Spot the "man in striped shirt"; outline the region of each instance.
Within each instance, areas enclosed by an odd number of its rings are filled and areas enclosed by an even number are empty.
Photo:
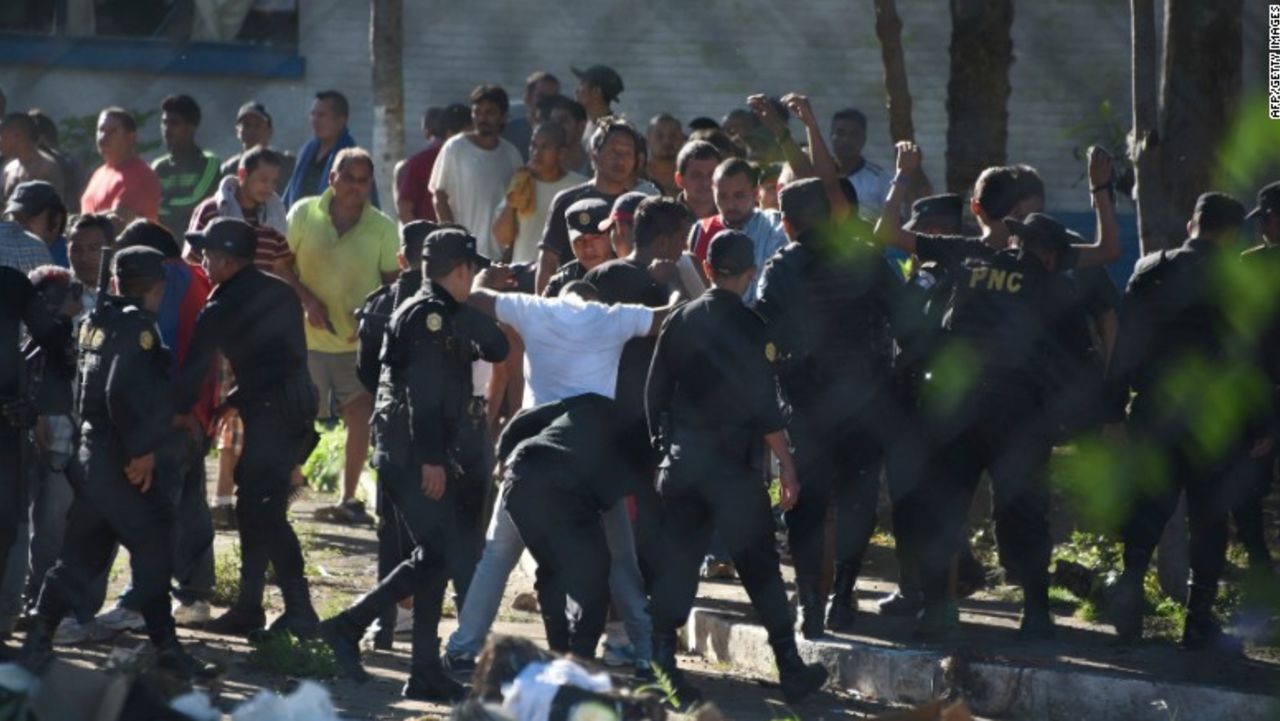
[[[198,206],[193,213],[189,232],[201,232],[215,219],[227,217],[245,220],[258,234],[254,263],[259,270],[287,278],[293,275],[292,256],[285,237],[287,227],[286,210],[277,190],[286,160],[276,151],[259,146],[250,149],[241,155],[235,175],[223,178],[216,193]],[[215,528],[232,531],[236,526],[233,491],[234,469],[239,457],[243,439],[243,423],[235,409],[228,407],[219,415],[216,425],[215,438],[219,454],[219,469],[212,515]],[[228,363],[220,362],[220,402],[236,384]],[[184,255],[191,262],[200,264],[202,253],[188,243]],[[295,474],[295,487],[301,479],[300,472]]]

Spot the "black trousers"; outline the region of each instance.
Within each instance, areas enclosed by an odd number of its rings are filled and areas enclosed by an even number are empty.
[[[859,569],[875,527],[881,469],[891,429],[895,429],[898,414],[887,401],[878,400],[868,404],[859,413],[850,413],[845,406],[848,396],[839,391],[839,383],[816,402],[809,401],[796,404],[789,428],[801,491],[798,503],[785,517],[797,579],[816,579],[821,575],[825,524],[829,505],[836,505],[835,561]]]
[[[566,486],[563,478],[564,470],[545,460],[526,456],[517,459],[508,467],[504,485],[507,509],[527,548],[537,563],[535,583],[550,649],[560,653],[570,652],[586,659],[592,659],[605,626],[609,596],[610,556],[601,519],[601,510],[593,498]]]
[[[18,528],[22,522],[26,507],[23,483],[25,469],[21,468],[20,434],[12,430],[4,421],[0,419],[0,573],[4,573],[4,567],[10,551],[15,542]]]
[[[173,569],[175,533],[172,487],[177,481],[160,473],[164,465],[158,464],[152,488],[144,494],[130,484],[123,471],[127,460],[119,453],[110,439],[89,437],[82,442],[79,457],[85,471],[68,515],[67,532],[59,560],[46,576],[37,606],[37,613],[54,627],[71,610],[77,607],[96,577],[107,571],[117,542],[130,552],[133,592],[138,609],[145,619],[149,636],[155,645],[162,645],[176,638],[170,605],[169,584]]]
[[[756,469],[736,460],[751,452],[747,447],[731,453],[720,453],[714,445],[674,444],[671,455],[659,472],[658,492],[662,505],[667,554],[655,580],[649,606],[655,634],[672,633],[686,622],[694,601],[699,581],[699,566],[707,551],[713,531],[719,535],[734,562],[738,574],[773,643],[793,637],[790,613],[773,534],[774,526],[769,495]]]
[[[381,584],[400,584],[400,579],[407,577],[413,581],[407,585],[413,592],[415,639],[423,632],[423,638],[437,637],[435,631],[439,624],[445,588],[453,571],[459,564],[459,556],[468,557],[471,541],[458,511],[458,499],[462,485],[457,473],[449,473],[444,494],[439,500],[432,500],[423,493],[421,468],[410,469],[399,465],[385,464],[379,469],[384,488],[396,510],[403,530],[413,543],[412,554],[389,573]]]
[[[1189,538],[1189,561],[1192,587],[1216,589],[1225,565],[1225,555],[1229,539],[1230,488],[1233,474],[1247,471],[1249,464],[1241,461],[1248,449],[1236,449],[1210,457],[1188,431],[1144,427],[1140,422],[1130,424],[1131,438],[1136,448],[1151,448],[1162,453],[1161,473],[1144,484],[1133,505],[1123,532],[1125,569],[1127,574],[1144,573],[1158,545],[1166,524],[1176,509],[1180,493],[1186,492]]]
[[[287,516],[292,471],[315,434],[309,420],[305,421],[294,414],[269,406],[250,412],[242,411],[244,426],[243,450],[235,469],[237,503],[236,510],[242,557],[240,604],[252,608],[261,607],[268,563],[273,566],[278,581],[287,582],[303,578],[304,564],[300,544]]]
[[[923,540],[919,559],[926,602],[938,602],[946,599],[951,562],[962,541],[962,529],[983,470],[992,477],[997,542],[1001,560],[1011,576],[1021,582],[1028,607],[1047,605],[1048,571],[1052,547],[1048,524],[1050,496],[1045,469],[1053,443],[1051,427],[1037,416],[1036,395],[1027,388],[980,386],[967,395],[939,439],[938,449],[927,470],[920,498],[926,499],[927,508],[914,522],[923,525],[912,529],[907,535]]]

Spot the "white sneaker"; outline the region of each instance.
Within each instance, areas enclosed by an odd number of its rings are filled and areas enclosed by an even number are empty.
[[[76,645],[107,640],[115,636],[117,632],[109,629],[93,621],[81,624],[72,616],[65,617],[55,631],[53,641],[54,645]]]
[[[175,600],[173,606],[173,615],[176,625],[185,627],[202,625],[210,621],[212,617],[211,609],[209,603],[205,601],[198,601],[188,604]]]
[[[397,606],[396,620],[394,634],[408,634],[412,632],[413,628],[413,612],[412,608],[407,609],[401,606]]]
[[[110,611],[99,615],[94,619],[97,624],[114,631],[142,631],[145,627],[145,621],[140,613],[118,606]]]

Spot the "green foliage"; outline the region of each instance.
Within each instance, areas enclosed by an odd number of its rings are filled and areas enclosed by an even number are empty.
[[[290,633],[284,634],[269,634],[261,641],[255,644],[249,656],[249,663],[259,669],[293,677],[327,679],[336,677],[339,671],[331,649],[326,643],[317,639],[301,641]]]
[[[210,601],[214,606],[229,606],[238,598],[240,587],[241,553],[237,543],[233,543],[229,548],[220,553],[215,554],[215,580]]]
[[[309,486],[325,494],[334,494],[340,490],[345,466],[345,453],[346,431],[344,426],[338,425],[331,429],[317,428],[320,433],[320,441],[304,465],[302,470]]]
[[[1075,611],[1084,604],[1084,600],[1077,597],[1067,589],[1059,586],[1051,586],[1049,590],[1049,600],[1052,607],[1064,610]]]
[[[659,694],[667,705],[677,709],[681,708],[675,685],[670,676],[655,662],[650,663],[656,679],[654,683],[640,687],[635,690],[635,694],[654,693]]]
[[[1074,141],[1073,155],[1083,163],[1086,157],[1086,149],[1091,146],[1097,146],[1107,151],[1113,159],[1113,167],[1116,178],[1132,171],[1127,144],[1129,125],[1126,113],[1116,113],[1109,98],[1104,98],[1099,103],[1096,113],[1069,127],[1062,131],[1062,137]],[[1076,182],[1078,184],[1087,179],[1087,169],[1083,169]]]
[[[66,116],[59,121],[59,144],[61,149],[74,157],[86,169],[94,167],[98,161],[96,153],[96,136],[98,120],[98,112],[86,115]],[[134,117],[140,137],[145,132],[145,128],[151,119],[159,115],[159,110],[151,110],[125,109]],[[159,149],[163,144],[159,141],[137,142],[136,150],[139,155],[145,156]]]
[[[282,634],[274,633],[255,643],[248,659],[250,665],[262,671],[297,678],[329,679],[338,676],[338,668],[330,646],[319,640],[300,641],[290,633]]]
[[[1224,140],[1217,155],[1218,166],[1214,176],[1213,187],[1236,192],[1245,198],[1251,198],[1258,184],[1273,179],[1269,176],[1280,164],[1280,124],[1269,118],[1267,97],[1260,93],[1243,99],[1234,122],[1224,135]]]

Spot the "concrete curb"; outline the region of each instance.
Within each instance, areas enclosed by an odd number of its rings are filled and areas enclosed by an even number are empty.
[[[822,662],[842,688],[875,702],[917,705],[945,695],[951,689],[957,689],[978,716],[999,719],[1025,719],[1039,721],[1165,721],[1191,719],[1230,719],[1234,721],[1273,721],[1280,717],[1280,701],[1276,697],[1204,685],[1146,680],[1102,672],[1004,663],[986,659],[968,660],[959,655],[840,640],[813,642],[798,639],[801,655],[809,662]],[[773,657],[764,628],[708,609],[695,608],[685,629],[685,647],[704,656],[770,678],[777,678]]]

